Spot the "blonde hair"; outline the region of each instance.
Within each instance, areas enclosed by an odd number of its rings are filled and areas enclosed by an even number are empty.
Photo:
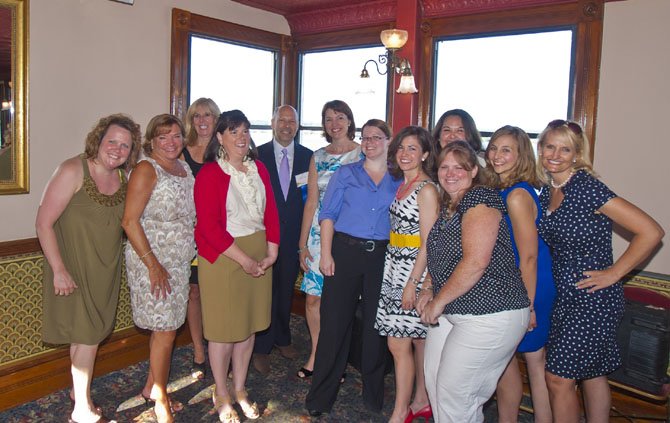
[[[484,169],[487,178],[494,187],[498,189],[504,189],[522,181],[528,182],[533,187],[538,188],[542,185],[542,181],[538,177],[536,167],[536,160],[531,142],[527,133],[521,128],[509,125],[500,128],[494,132],[488,144],[485,155],[485,160],[487,165]],[[509,136],[515,141],[518,157],[506,181],[502,181],[500,177],[494,170],[488,154],[495,140],[504,136]]]
[[[194,116],[198,107],[205,107],[212,114],[213,122],[213,128],[218,118],[221,113],[219,107],[212,99],[201,97],[194,101],[189,107],[186,114],[185,123],[186,140],[185,145],[190,147],[196,143],[198,135],[195,129],[195,126],[193,122]]]
[[[557,119],[550,122],[544,130],[540,133],[538,144],[537,173],[539,178],[546,184],[550,179],[543,167],[541,163],[541,151],[546,141],[549,136],[555,137],[572,147],[576,153],[575,162],[573,167],[575,171],[580,170],[584,170],[593,176],[597,176],[594,170],[590,157],[590,144],[588,138],[579,124],[575,122]]]

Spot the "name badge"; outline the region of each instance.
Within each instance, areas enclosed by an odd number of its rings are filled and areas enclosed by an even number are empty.
[[[300,174],[297,174],[295,177],[296,184],[299,189],[301,187],[308,184],[308,172],[304,172]]]

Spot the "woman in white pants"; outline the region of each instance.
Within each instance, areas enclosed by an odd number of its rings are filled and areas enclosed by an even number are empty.
[[[482,406],[495,391],[497,382],[526,331],[529,319],[529,299],[515,261],[509,233],[504,216],[506,209],[497,191],[481,185],[476,153],[466,142],[456,141],[445,146],[438,159],[438,180],[444,192],[442,211],[428,237],[427,248],[428,268],[433,287],[425,283],[417,303],[417,309],[421,314],[422,321],[432,325],[427,334],[425,357],[426,386],[436,422],[483,422]]]

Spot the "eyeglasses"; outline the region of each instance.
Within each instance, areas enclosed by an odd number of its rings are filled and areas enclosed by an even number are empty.
[[[551,129],[556,129],[562,126],[567,126],[576,136],[581,136],[583,132],[581,126],[575,122],[557,119],[549,122],[548,127]]]
[[[369,137],[361,137],[359,138],[361,142],[380,142],[383,140],[385,140],[389,138],[387,137],[376,136],[373,136]]]

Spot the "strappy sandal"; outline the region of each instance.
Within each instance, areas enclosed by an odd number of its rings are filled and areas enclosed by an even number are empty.
[[[206,376],[206,360],[201,363],[197,363],[194,358],[192,365],[190,369],[190,375],[195,379],[204,379]]]
[[[239,417],[237,413],[233,407],[233,403],[229,395],[223,396],[217,396],[214,390],[212,393],[212,399],[220,422],[225,423],[240,423]],[[225,406],[229,406],[229,410],[225,412],[220,412],[219,409]]]
[[[250,420],[254,420],[260,418],[260,413],[256,402],[250,403],[248,398],[248,394],[246,390],[242,390],[235,392],[236,401],[240,406],[246,418]]]

